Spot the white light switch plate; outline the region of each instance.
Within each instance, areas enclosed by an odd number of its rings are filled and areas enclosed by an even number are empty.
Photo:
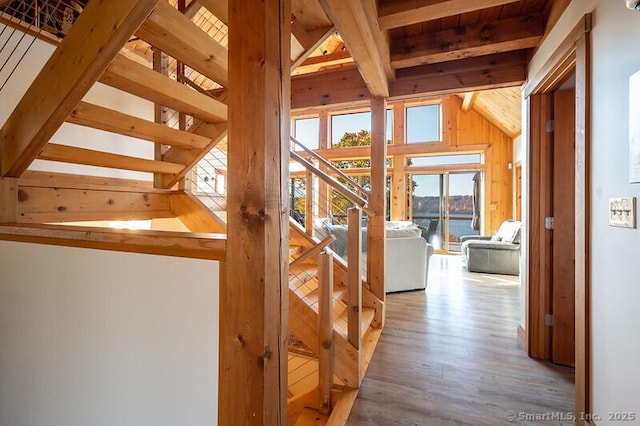
[[[636,201],[635,197],[625,197],[621,198],[609,198],[609,225],[612,226],[628,228],[636,228]]]

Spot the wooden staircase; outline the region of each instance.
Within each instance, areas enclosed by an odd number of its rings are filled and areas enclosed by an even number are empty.
[[[217,214],[185,185],[185,177],[208,152],[227,138],[227,104],[204,90],[197,90],[153,69],[122,48],[133,34],[223,87],[227,86],[227,50],[165,0],[145,0],[132,9],[125,0],[111,0],[120,4],[109,9],[100,2],[90,2],[23,97],[1,130],[4,141],[1,178],[16,179],[19,194],[17,218],[22,223],[66,222],[80,220],[178,218],[193,232],[224,233],[226,216]],[[330,241],[319,241],[292,221],[290,227],[289,330],[305,347],[304,353],[292,350],[289,355],[289,380],[290,424],[325,424],[331,416],[323,399],[322,383],[318,377],[325,343],[321,343],[321,287],[318,254]],[[382,320],[383,304],[363,284],[362,301],[354,306],[350,294],[348,265],[337,257],[332,260],[331,325],[336,370],[328,390],[339,401],[333,406],[340,406],[341,397],[358,388],[376,342]],[[192,118],[192,125],[175,128],[83,100],[90,88],[100,82]],[[155,145],[156,158],[144,158],[50,140],[65,122],[132,138]],[[126,179],[100,178],[26,171],[35,159],[154,174],[154,187]],[[353,328],[354,312],[358,317],[357,332]],[[52,202],[37,204],[42,198]]]

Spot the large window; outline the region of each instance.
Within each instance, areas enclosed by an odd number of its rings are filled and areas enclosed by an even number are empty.
[[[332,146],[338,147],[359,146],[366,146],[370,145],[371,120],[371,114],[369,110],[364,112],[343,114],[339,114],[331,116],[331,121],[332,135],[331,133]],[[392,143],[393,135],[393,111],[387,108],[386,115],[386,139],[388,144]],[[357,138],[357,142],[352,140]]]
[[[440,104],[433,105],[425,105],[410,107],[406,107],[406,133],[407,143],[438,142],[441,140],[440,117]]]
[[[331,136],[332,146],[340,147],[353,146],[361,146],[370,145],[371,113],[368,111],[365,112],[331,115]],[[357,142],[352,140],[357,139]]]
[[[296,119],[294,129],[294,137],[306,147],[314,150],[319,148],[319,117],[314,117],[312,118]],[[300,150],[302,149],[296,146],[296,150]]]

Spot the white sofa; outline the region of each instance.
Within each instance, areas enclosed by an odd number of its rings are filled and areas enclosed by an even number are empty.
[[[422,238],[420,229],[410,222],[387,222],[386,243],[386,292],[393,292],[425,289],[428,277],[429,260],[434,251],[433,247]],[[334,235],[336,240],[329,246],[336,254],[346,259],[347,249],[347,228],[343,225],[333,225],[327,220],[316,222],[315,227],[316,236],[321,239],[325,238],[329,235]],[[367,232],[366,228],[362,228],[363,234],[363,271],[366,266],[366,239]]]

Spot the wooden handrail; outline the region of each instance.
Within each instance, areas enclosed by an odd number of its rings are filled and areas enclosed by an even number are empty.
[[[329,236],[316,245],[301,254],[300,256],[290,263],[290,270],[298,266],[306,260],[313,256],[317,255],[336,239],[334,235],[329,235]]]
[[[329,168],[331,172],[335,173],[339,176],[348,181],[362,194],[369,196],[370,191],[363,187],[361,185],[354,181],[346,174],[343,171],[336,167],[330,162],[312,150],[308,148],[295,138],[292,135],[290,138],[293,143],[297,146],[301,148],[307,153]]]
[[[294,151],[290,151],[291,158],[303,165],[306,169],[310,171],[321,179],[326,183],[335,188],[343,196],[366,212],[370,217],[373,216],[373,212],[367,207],[367,201],[352,191],[336,179],[318,168],[312,163]]]

